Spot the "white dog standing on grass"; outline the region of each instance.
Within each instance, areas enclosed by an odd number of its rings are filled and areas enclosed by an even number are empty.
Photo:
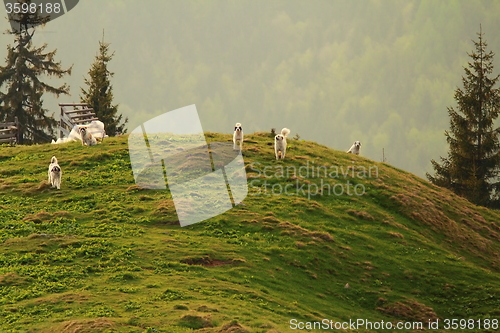
[[[60,189],[62,176],[62,171],[55,156],[54,155],[51,159],[51,163],[49,164],[48,173],[48,180],[52,187],[57,187],[55,188]]]
[[[92,134],[88,131],[86,127],[81,127],[79,130],[81,138],[82,144],[83,145],[91,146],[97,144],[97,141]]]
[[[355,141],[351,147],[347,152],[348,153],[352,153],[358,155],[359,155],[361,145],[360,141]]]
[[[243,133],[241,123],[236,123],[235,126],[233,137],[233,150],[237,150],[236,146],[239,145],[239,149],[241,153],[242,149],[243,137]]]
[[[283,159],[285,158],[286,151],[287,145],[286,137],[290,134],[290,130],[288,128],[284,128],[281,130],[281,134],[277,134],[275,137],[275,152],[276,160]]]

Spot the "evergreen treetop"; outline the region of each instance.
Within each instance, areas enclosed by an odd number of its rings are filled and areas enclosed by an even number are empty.
[[[126,133],[125,125],[128,121],[128,117],[121,123],[123,117],[118,112],[118,104],[113,104],[113,89],[109,79],[115,74],[108,70],[108,65],[115,53],[109,54],[109,44],[103,41],[99,41],[99,52],[96,56],[94,61],[88,73],[89,79],[86,78],[84,82],[88,87],[87,91],[81,87],[81,102],[86,103],[92,108],[96,114],[97,118],[104,123],[106,132],[112,137],[116,133]]]
[[[487,45],[481,30],[478,34],[478,40],[474,41],[475,51],[468,53],[471,60],[465,68],[465,75],[462,79],[463,88],[457,88],[454,95],[458,108],[449,107],[448,112],[450,119],[450,130],[445,132],[446,139],[450,147],[447,158],[441,157],[441,164],[433,160],[431,162],[436,172],[434,176],[427,173],[428,179],[434,184],[448,188],[478,205],[487,206],[500,206],[499,196],[500,184],[498,177],[500,169],[499,141],[498,137],[500,129],[494,127],[494,121],[498,118],[500,110],[500,89],[494,87],[500,75],[491,77],[493,70],[493,61],[494,53],[487,50]]]

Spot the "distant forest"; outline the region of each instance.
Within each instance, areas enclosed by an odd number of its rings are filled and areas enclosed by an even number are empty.
[[[241,122],[245,131],[252,132],[287,127],[306,140],[313,140],[338,150],[347,150],[355,139],[362,142],[361,155],[381,162],[383,147],[388,163],[421,176],[431,170],[430,161],[446,154],[447,147],[444,132],[450,126],[446,107],[454,105],[453,92],[459,84],[480,25],[489,49],[497,54],[494,62],[496,74],[500,68],[500,1],[430,1],[368,0],[364,1],[298,0],[185,1],[85,0],[64,17],[49,23],[44,30],[56,32],[36,34],[35,43],[48,42],[48,49],[58,48],[58,57],[65,66],[74,64],[73,75],[68,80],[73,95],[65,101],[78,100],[79,90],[105,29],[105,39],[116,54],[108,68],[115,73],[112,83],[119,112],[129,118],[129,131],[155,115],[187,105],[196,104],[205,130],[230,133],[234,123]],[[8,35],[2,35],[3,45],[10,43]]]

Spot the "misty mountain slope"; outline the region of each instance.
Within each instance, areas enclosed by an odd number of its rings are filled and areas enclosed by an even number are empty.
[[[78,102],[84,82],[103,37],[115,54],[107,69],[116,74],[111,80],[115,103],[119,104],[118,111],[130,119],[129,131],[155,115],[196,103],[205,131],[222,132],[238,121],[250,132],[267,130],[284,122],[305,139],[319,142],[335,149],[347,149],[354,140],[361,140],[365,149],[365,156],[375,161],[382,161],[382,148],[390,164],[421,176],[433,171],[430,161],[446,155],[447,147],[444,131],[449,128],[448,108],[456,105],[453,98],[455,89],[462,84],[461,80],[480,25],[489,49],[495,53],[494,73],[499,74],[500,33],[500,2],[488,0],[435,1],[421,0],[399,2],[372,0],[365,1],[277,0],[263,2],[215,0],[209,2],[195,1],[163,1],[83,0],[71,11],[36,31],[32,40],[37,47],[47,43],[47,50],[57,49],[56,59],[65,68],[73,65],[72,75],[59,80],[49,79],[48,84],[69,83],[72,96],[44,96],[44,106],[57,116],[59,111],[58,103]],[[1,45],[13,44],[12,35],[1,34]],[[9,29],[9,22],[0,19],[1,31]],[[5,57],[8,50],[4,48],[0,55]]]
[[[431,320],[451,318],[495,319],[500,313],[499,257],[499,212],[478,207],[407,172],[362,157],[333,150],[314,142],[289,139],[286,160],[275,161],[271,136],[264,132],[245,136],[244,152],[249,192],[243,203],[221,215],[184,228],[179,227],[174,204],[168,191],[144,190],[135,185],[128,156],[127,137],[110,138],[94,148],[77,144],[0,147],[0,311],[2,332],[188,332],[192,329],[208,332],[290,332],[292,318],[300,322],[328,320],[341,322],[363,318],[371,321],[427,323]],[[52,154],[57,156],[64,174],[60,192],[46,185],[46,170]],[[205,133],[210,142],[231,142],[230,134]],[[372,331],[359,326],[355,332]]]

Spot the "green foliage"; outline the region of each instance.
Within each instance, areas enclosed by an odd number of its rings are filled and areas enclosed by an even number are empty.
[[[475,51],[469,54],[472,60],[465,69],[465,76],[462,80],[463,89],[459,88],[455,91],[455,99],[458,105],[457,111],[452,107],[447,108],[450,118],[450,131],[445,133],[450,149],[447,158],[441,158],[442,165],[433,160],[431,162],[436,172],[436,176],[426,175],[435,184],[448,188],[478,205],[500,207],[500,183],[497,178],[500,172],[499,138],[500,128],[494,128],[494,123],[500,112],[500,89],[494,87],[500,76],[489,77],[493,71],[493,52],[486,49],[487,44],[481,31],[478,35],[478,41],[474,41]]]
[[[221,215],[185,228],[180,228],[170,192],[136,187],[127,155],[127,137],[110,138],[98,145],[89,147],[78,144],[0,147],[2,176],[0,184],[0,332],[63,332],[76,327],[83,331],[188,333],[197,328],[216,331],[288,332],[290,318],[309,321],[325,317],[339,322],[355,317],[384,322],[426,320],[428,315],[443,318],[495,318],[500,306],[500,259],[496,255],[500,250],[500,215],[498,211],[478,207],[451,193],[399,169],[304,140],[293,141],[294,148],[284,161],[276,162],[269,133],[246,133],[244,154],[249,178],[249,194],[242,204]],[[276,167],[300,168],[306,165],[341,167],[350,172],[337,178],[297,175],[298,184],[340,184],[348,181],[366,188],[363,196],[317,194],[309,197],[300,193],[255,195],[255,180],[264,180],[264,170],[271,170],[268,188],[296,184],[294,176],[280,177]],[[57,155],[64,174],[61,191],[46,187],[46,164],[52,155]],[[359,178],[351,171],[372,166],[379,168],[376,174]],[[231,141],[231,134],[210,133],[209,139],[215,142]],[[38,182],[25,182],[26,177]]]
[[[115,53],[109,54],[109,43],[99,41],[99,53],[96,57],[88,73],[89,79],[85,78],[85,83],[88,87],[87,90],[81,87],[81,102],[86,103],[92,108],[96,114],[97,118],[104,123],[106,132],[112,137],[117,133],[126,133],[125,125],[128,121],[127,117],[122,124],[122,115],[118,113],[118,105],[113,105],[113,89],[110,82],[110,78],[115,74],[108,70],[108,65]]]
[[[44,76],[60,78],[67,74],[71,74],[71,67],[67,69],[61,69],[61,63],[54,60],[56,51],[46,52],[47,44],[37,48],[31,43],[35,31],[31,24],[44,24],[48,19],[29,12],[23,14],[22,11],[13,20],[19,24],[19,28],[10,32],[14,37],[15,46],[7,45],[7,54],[5,66],[0,66],[0,122],[13,122],[16,117],[19,121],[20,131],[19,139],[20,143],[35,143],[50,142],[57,122],[52,115],[47,115],[48,110],[43,107],[43,94],[47,92],[58,97],[62,94],[69,94],[69,88],[66,83],[56,88],[40,80]]]

